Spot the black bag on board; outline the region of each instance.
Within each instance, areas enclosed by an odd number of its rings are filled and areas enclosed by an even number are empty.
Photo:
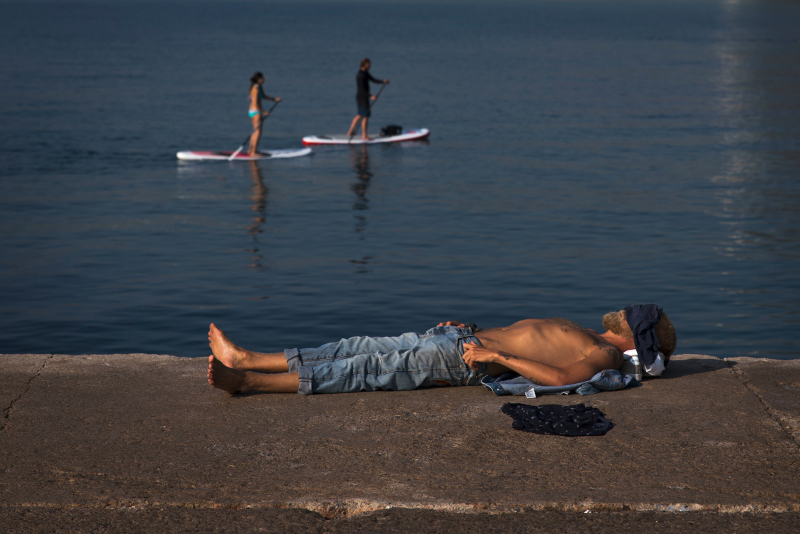
[[[402,133],[402,126],[396,125],[388,125],[381,129],[380,134],[383,138],[384,137],[399,135]]]

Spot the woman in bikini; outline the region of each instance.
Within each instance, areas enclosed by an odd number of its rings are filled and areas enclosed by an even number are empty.
[[[251,84],[249,95],[249,116],[251,119],[253,127],[253,132],[251,136],[248,155],[253,156],[257,155],[257,147],[261,137],[263,120],[270,114],[263,110],[261,102],[262,98],[276,102],[283,100],[279,97],[271,97],[265,94],[262,87],[264,80],[264,76],[261,72],[257,72],[250,78]]]

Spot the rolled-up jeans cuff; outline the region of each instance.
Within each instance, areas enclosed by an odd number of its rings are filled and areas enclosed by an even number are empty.
[[[313,394],[312,387],[313,371],[312,367],[304,366],[300,365],[297,370],[298,372],[299,383],[298,394],[304,395],[308,395]]]
[[[298,370],[298,367],[302,365],[299,356],[299,349],[295,348],[284,349],[284,352],[287,362],[289,368],[289,372],[294,372]]]
[[[299,384],[298,393],[304,395],[309,395],[313,393],[312,389],[313,369],[308,366],[303,366],[300,357],[298,348],[291,348],[289,349],[285,349],[284,352],[290,372],[298,372]]]

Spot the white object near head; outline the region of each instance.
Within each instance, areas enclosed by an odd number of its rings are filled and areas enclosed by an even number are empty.
[[[624,362],[620,369],[620,373],[632,375],[640,382],[643,376],[657,377],[661,375],[665,369],[664,362],[664,356],[660,351],[651,366],[647,366],[642,364],[635,349],[631,349],[623,353]]]

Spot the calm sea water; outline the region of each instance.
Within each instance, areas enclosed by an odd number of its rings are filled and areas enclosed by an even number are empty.
[[[344,336],[422,331],[448,318],[497,327],[527,317],[564,316],[599,330],[601,314],[638,301],[662,304],[678,328],[680,353],[800,358],[800,4],[779,2],[581,1],[286,2],[2,2],[0,14],[0,352],[207,354],[207,323],[214,321],[245,347],[263,350],[315,345]],[[267,122],[261,148],[298,148],[303,135],[345,132],[355,112],[354,77],[361,57],[370,56],[374,75],[392,80],[373,111],[372,132],[387,124],[431,128],[429,143],[316,150],[311,158],[243,163],[178,163],[174,152],[187,149],[235,150],[250,130],[246,97],[251,73],[265,71],[265,92],[285,98]]]

